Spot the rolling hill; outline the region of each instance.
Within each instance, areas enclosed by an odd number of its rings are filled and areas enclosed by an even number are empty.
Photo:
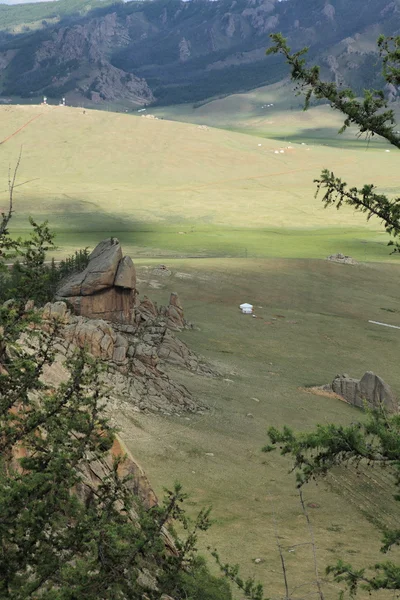
[[[28,182],[16,190],[16,212],[13,225],[19,230],[27,229],[27,215],[42,220],[47,219],[69,247],[89,245],[104,232],[121,236],[125,245],[135,246],[135,253],[146,247],[158,248],[161,253],[236,255],[322,256],[329,251],[350,251],[362,258],[371,249],[365,245],[365,237],[371,244],[372,257],[389,260],[380,223],[372,220],[367,224],[362,216],[347,209],[325,212],[320,201],[314,198],[314,179],[323,167],[331,167],[357,186],[365,183],[365,175],[388,193],[398,193],[396,156],[380,146],[353,150],[285,142],[207,127],[152,118],[66,107],[34,106],[2,106],[0,110],[0,185],[5,203],[9,163],[14,165],[22,145],[23,153],[19,182]],[[307,235],[311,230],[313,241]]]

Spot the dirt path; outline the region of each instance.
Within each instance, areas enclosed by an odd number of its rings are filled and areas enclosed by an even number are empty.
[[[28,126],[31,123],[39,118],[45,114],[44,112],[43,112],[33,117],[19,128],[7,137],[1,141],[0,140],[0,145],[4,144],[15,136]],[[52,109],[53,110],[54,110],[59,107],[57,106]]]

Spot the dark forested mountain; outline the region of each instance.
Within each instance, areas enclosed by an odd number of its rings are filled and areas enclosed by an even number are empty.
[[[379,58],[376,53],[376,39],[380,33],[395,34],[400,32],[400,0],[220,0],[213,2],[205,0],[158,0],[141,2],[62,0],[21,6],[0,6],[0,83],[2,96],[34,97],[43,94],[56,97],[67,96],[72,102],[84,98],[95,102],[119,100],[132,104],[194,102],[213,96],[231,93],[267,84],[283,77],[287,71],[279,58],[264,56],[271,32],[281,31],[288,36],[293,48],[309,45],[311,58],[323,66],[325,73],[340,82],[349,83],[358,90],[366,86],[379,85]],[[394,87],[387,90],[393,98],[398,94]]]

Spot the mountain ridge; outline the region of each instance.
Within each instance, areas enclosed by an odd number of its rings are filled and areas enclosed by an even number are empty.
[[[354,0],[351,7],[343,0],[306,0],[300,4],[297,0],[230,0],[182,2],[178,0],[159,0],[140,2],[81,3],[79,13],[75,0],[61,0],[57,7],[52,3],[35,4],[35,20],[22,26],[20,13],[15,12],[24,31],[16,34],[11,23],[0,30],[0,74],[1,94],[11,96],[36,97],[42,94],[57,98],[65,95],[72,104],[84,100],[97,104],[104,102],[120,102],[132,107],[151,104],[168,104],[200,101],[210,97],[243,91],[280,80],[288,72],[280,57],[265,57],[270,32],[282,31],[294,48],[310,46],[310,59],[320,64],[324,75],[343,85],[351,84],[358,92],[367,87],[381,85],[380,68],[375,42],[379,34],[397,34],[400,30],[400,0]],[[397,99],[398,91],[394,88],[388,91],[392,99]],[[49,16],[38,24],[38,14]],[[10,12],[20,10],[22,5],[8,8]],[[46,6],[46,12],[37,8]]]

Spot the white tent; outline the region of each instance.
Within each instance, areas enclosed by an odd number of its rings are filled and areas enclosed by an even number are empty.
[[[241,308],[242,313],[247,314],[251,314],[253,311],[253,305],[252,305],[248,303],[244,303],[240,305],[240,310]]]

